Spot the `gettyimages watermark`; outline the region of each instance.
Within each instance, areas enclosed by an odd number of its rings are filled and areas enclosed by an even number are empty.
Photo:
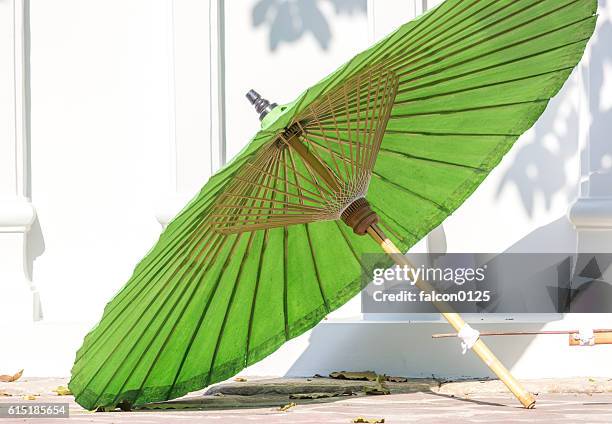
[[[394,266],[387,255],[369,254],[363,256],[364,271],[362,275],[362,313],[438,313],[432,302],[461,313],[612,313],[612,254],[517,253],[489,254],[473,253],[428,254],[408,255],[413,266]],[[418,287],[418,281],[427,281],[433,290],[423,291]]]

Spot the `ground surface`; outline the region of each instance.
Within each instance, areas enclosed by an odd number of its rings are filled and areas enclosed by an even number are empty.
[[[309,379],[284,379],[260,380],[235,383],[192,394],[169,406],[181,409],[156,409],[128,412],[91,413],[80,408],[71,396],[59,396],[51,390],[66,383],[66,379],[25,379],[12,383],[0,383],[0,403],[68,402],[70,406],[70,423],[167,423],[171,422],[234,423],[350,423],[355,417],[384,418],[386,423],[555,423],[612,423],[612,382],[607,379],[543,380],[527,382],[527,389],[538,392],[536,410],[523,410],[511,395],[507,394],[497,381],[481,382],[441,383],[435,380],[417,380],[404,383],[388,383],[393,394],[382,396],[363,396],[363,386],[371,386],[376,383],[313,378]],[[323,393],[353,391],[355,395],[315,400],[289,400],[289,393]],[[61,420],[47,418],[27,419],[0,419],[0,423],[24,422],[57,424]],[[294,401],[297,405],[285,411],[279,411],[278,407]],[[34,400],[24,400],[26,395],[36,395]]]

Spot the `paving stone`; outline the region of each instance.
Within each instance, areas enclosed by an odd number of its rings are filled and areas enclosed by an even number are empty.
[[[0,403],[15,402],[28,403],[20,398],[23,394],[37,392],[37,402],[66,402],[70,403],[71,424],[99,423],[158,424],[174,422],[217,423],[264,423],[268,424],[315,423],[349,423],[357,416],[385,418],[386,423],[448,424],[452,423],[549,424],[612,423],[612,393],[606,392],[584,393],[589,390],[603,390],[607,383],[598,379],[544,380],[527,382],[527,387],[538,387],[543,390],[537,396],[536,410],[523,410],[512,395],[498,389],[496,382],[479,383],[475,382],[446,383],[441,388],[454,383],[454,389],[414,391],[416,386],[402,393],[400,388],[388,396],[361,396],[341,397],[314,401],[296,400],[297,406],[285,412],[278,412],[277,405],[288,403],[288,391],[275,392],[250,396],[231,395],[217,396],[206,394],[206,390],[194,393],[180,400],[191,408],[181,409],[103,413],[92,413],[84,410],[75,403],[72,396],[58,396],[51,390],[60,385],[66,385],[66,379],[24,379],[18,382],[0,384],[0,392],[13,393],[13,397],[0,397]],[[59,424],[57,419],[1,419],[2,424],[8,423]],[[281,380],[275,378],[267,387],[277,391]],[[293,379],[291,387],[295,388],[300,379]],[[453,393],[460,392],[469,394],[463,397]],[[276,406],[269,406],[270,402],[278,402]],[[329,383],[318,380],[317,385]],[[267,385],[256,381],[250,383]],[[567,393],[576,389],[578,393]],[[232,406],[232,402],[240,404]]]
[[[526,389],[533,393],[582,393],[586,394],[599,393],[608,393],[612,392],[612,379],[584,377],[585,378],[524,380],[523,382]],[[438,388],[433,388],[433,390],[439,393],[456,395],[461,396],[475,394],[502,393],[508,392],[506,388],[502,382],[498,380],[491,380],[487,381],[465,381],[449,382],[441,384]]]

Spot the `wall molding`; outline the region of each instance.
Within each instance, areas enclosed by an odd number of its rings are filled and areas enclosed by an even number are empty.
[[[169,92],[171,108],[169,119],[171,131],[169,136],[171,165],[171,189],[161,202],[156,211],[156,217],[162,226],[166,225],[186,203],[217,170],[226,163],[225,111],[225,31],[224,0],[212,0],[208,2],[197,0],[168,0],[168,42]]]
[[[594,53],[589,45],[582,61],[578,68],[579,96],[578,100],[579,120],[579,144],[582,155],[580,163],[580,175],[581,179],[580,194],[578,198],[569,208],[568,217],[577,230],[577,252],[587,252],[610,251],[612,247],[612,171],[603,167],[601,153],[607,151],[605,147],[609,142],[608,134],[604,135],[592,132],[593,111],[591,110],[593,88],[591,82],[591,64]]]
[[[570,220],[579,231],[593,230],[608,231],[612,231],[612,198],[579,198],[572,206],[569,213]]]
[[[36,217],[36,212],[29,198],[29,85],[28,57],[29,51],[28,0],[10,0],[0,7],[0,27],[8,28],[0,42],[0,64],[5,71],[0,74],[0,102],[0,107],[8,113],[7,127],[0,129],[7,136],[0,137],[0,170],[6,170],[0,173],[0,315],[12,322],[24,322],[41,319],[39,300],[38,294],[30,279],[27,269],[27,234]]]
[[[396,0],[367,0],[368,36],[370,44],[374,44],[394,30],[398,26],[419,16],[431,8],[427,0],[409,0],[401,3]]]

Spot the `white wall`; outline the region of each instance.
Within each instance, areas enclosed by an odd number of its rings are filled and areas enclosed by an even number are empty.
[[[354,0],[308,0],[269,2],[262,0],[241,0],[202,2],[194,0],[31,0],[31,127],[29,184],[26,191],[38,215],[28,235],[25,266],[39,292],[44,316],[41,322],[19,324],[0,310],[0,331],[11,330],[16,336],[9,349],[0,349],[0,370],[25,367],[28,375],[67,375],[82,336],[99,317],[106,301],[129,277],[134,266],[157,239],[162,223],[192,194],[219,165],[221,156],[230,157],[241,149],[259,127],[257,116],[243,96],[251,87],[277,103],[286,102],[376,40],[436,1]],[[534,129],[527,133],[469,201],[444,224],[449,251],[574,251],[581,236],[565,216],[591,175],[587,151],[595,150],[602,158],[598,170],[612,167],[603,157],[611,152],[588,146],[609,143],[612,88],[611,30],[612,4],[603,0],[598,32],[580,75],[577,71]],[[316,328],[290,343],[246,373],[307,375],[342,368],[373,368],[380,372],[409,375],[483,375],[487,372],[475,358],[460,359],[456,342],[431,342],[430,333],[447,330],[445,324],[362,321],[357,298]],[[608,347],[569,351],[565,339],[540,337],[515,341],[495,340],[491,345],[519,376],[612,375]],[[575,327],[579,321],[598,327],[612,327],[610,316],[572,316],[560,321],[530,317],[519,328],[530,329]],[[217,96],[224,96],[227,118],[222,129]],[[225,29],[219,53],[217,33],[206,28]],[[224,52],[224,73],[216,74]],[[509,324],[495,323],[484,327],[500,329]],[[610,233],[598,230],[596,236],[605,240]],[[0,296],[6,296],[5,283],[0,280]],[[224,14],[214,8],[224,4]],[[7,0],[0,0],[0,14]]]
[[[31,28],[31,135],[29,159],[30,171],[28,192],[37,212],[37,218],[28,235],[26,267],[40,293],[43,316],[42,322],[18,327],[14,315],[1,311],[3,330],[18,334],[17,327],[23,329],[23,338],[0,348],[0,362],[3,368],[26,368],[30,375],[67,374],[83,333],[98,320],[105,304],[130,276],[133,268],[158,238],[160,227],[155,217],[155,203],[170,183],[170,106],[172,102],[169,89],[168,6],[166,0],[95,1],[65,0],[52,1],[32,0],[30,4]]]
[[[169,94],[168,83],[167,6],[165,0],[97,1],[59,1],[31,0],[31,89],[32,93],[31,122],[31,196],[38,213],[38,220],[30,233],[29,248],[34,280],[40,291],[45,320],[53,321],[97,319],[105,302],[130,276],[134,266],[156,240],[160,229],[152,208],[160,192],[169,184]]]

